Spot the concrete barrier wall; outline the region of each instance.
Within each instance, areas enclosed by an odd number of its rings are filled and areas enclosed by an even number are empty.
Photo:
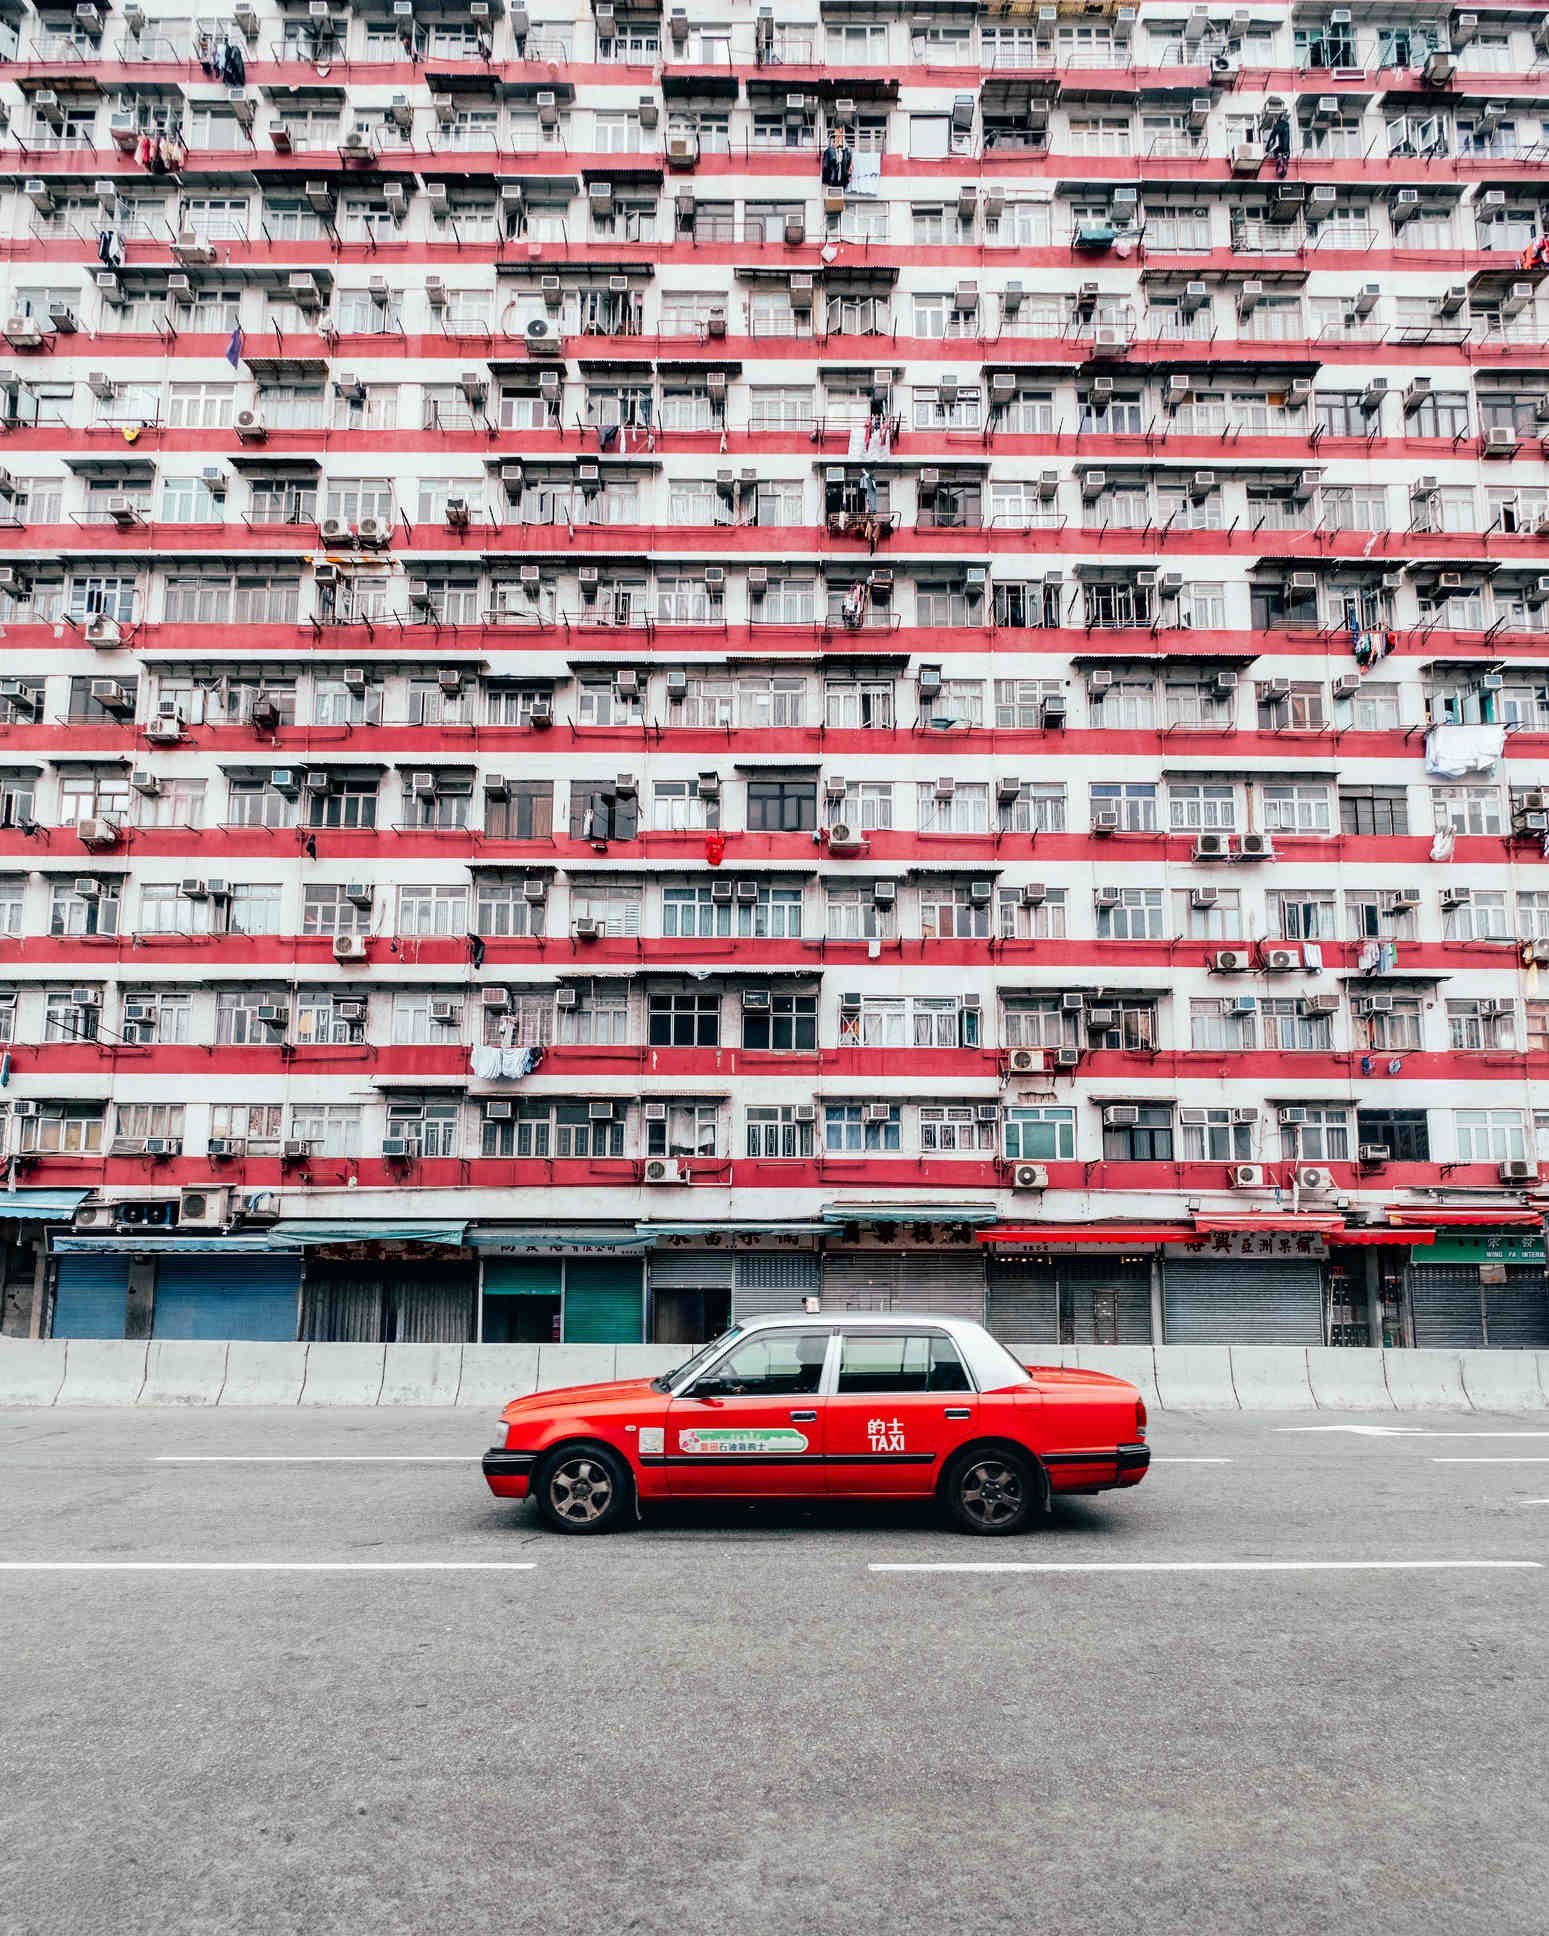
[[[0,1408],[45,1406],[406,1406],[484,1408],[494,1416],[508,1400],[539,1390],[652,1376],[682,1363],[688,1348],[645,1345],[379,1345],[0,1339]],[[1376,1412],[1454,1410],[1525,1412],[1549,1410],[1549,1351],[1377,1351],[1354,1348],[1237,1346],[1064,1346],[1042,1353],[1043,1362],[1107,1372],[1137,1385],[1150,1408],[1164,1412],[1206,1410]]]

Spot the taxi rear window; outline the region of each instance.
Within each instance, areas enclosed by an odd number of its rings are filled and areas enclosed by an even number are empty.
[[[966,1368],[952,1340],[942,1335],[926,1333],[884,1333],[869,1331],[844,1335],[836,1392],[888,1395],[926,1392],[963,1391],[971,1388]]]

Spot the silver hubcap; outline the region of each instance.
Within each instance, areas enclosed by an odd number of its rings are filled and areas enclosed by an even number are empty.
[[[572,1523],[590,1523],[604,1515],[613,1498],[613,1482],[607,1469],[596,1459],[577,1457],[565,1461],[551,1477],[549,1491],[550,1502],[557,1516]]]
[[[989,1459],[969,1468],[962,1482],[960,1496],[965,1512],[977,1523],[990,1526],[1007,1523],[1021,1508],[1024,1496],[1022,1480],[1018,1473],[1002,1461]]]

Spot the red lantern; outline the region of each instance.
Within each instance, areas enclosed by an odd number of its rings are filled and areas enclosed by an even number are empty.
[[[719,831],[708,831],[706,837],[706,859],[710,866],[717,867],[721,864],[724,854],[724,834]]]

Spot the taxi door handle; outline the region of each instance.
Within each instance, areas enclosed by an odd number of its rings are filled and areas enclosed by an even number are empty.
[[[945,1407],[944,1415],[947,1420],[958,1420],[967,1419],[972,1416],[971,1408],[963,1407]]]
[[[788,1414],[793,1422],[815,1422],[817,1417],[816,1410],[793,1410]]]

